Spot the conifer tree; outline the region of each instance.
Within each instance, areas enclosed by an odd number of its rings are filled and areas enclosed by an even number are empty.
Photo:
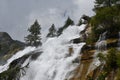
[[[80,18],[78,23],[77,26],[81,26],[79,25],[83,24],[83,22],[81,18]]]
[[[32,46],[36,46],[36,47],[40,45],[42,45],[41,40],[41,33],[40,32],[41,28],[37,20],[36,20],[33,25],[32,24],[28,30],[30,34],[26,37],[25,36],[25,40],[27,44],[28,45]]]
[[[65,22],[65,25],[63,27],[59,28],[57,32],[57,36],[60,36],[62,34],[63,30],[67,28],[68,26],[73,25],[74,25],[74,22],[69,16]]]
[[[53,23],[52,25],[49,29],[49,34],[48,32],[47,37],[55,37],[57,35],[55,25]]]

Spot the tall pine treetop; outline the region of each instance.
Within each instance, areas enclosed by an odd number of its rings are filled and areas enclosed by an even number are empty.
[[[56,25],[52,24],[49,30],[50,31],[55,31],[54,28],[55,30],[55,26]]]
[[[63,27],[65,28],[69,26],[70,25],[74,25],[74,22],[69,16],[65,22],[65,25]]]
[[[60,36],[62,34],[63,30],[67,28],[68,26],[73,25],[74,25],[74,22],[69,16],[65,22],[64,26],[59,28],[57,32],[57,36]]]
[[[57,35],[55,25],[53,23],[49,29],[49,34],[48,32],[47,37],[55,37]]]
[[[42,45],[41,40],[41,35],[40,37],[41,33],[40,32],[41,28],[37,20],[36,20],[33,25],[32,24],[28,30],[30,33],[26,38],[25,36],[25,40],[27,44],[28,45],[33,46],[37,46],[36,47],[40,45]]]
[[[30,33],[31,31],[31,34],[35,35],[42,34],[40,32],[41,28],[37,20],[36,19],[33,25],[31,25],[31,26],[28,30]]]

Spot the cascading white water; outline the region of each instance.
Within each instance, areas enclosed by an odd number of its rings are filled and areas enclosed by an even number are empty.
[[[99,58],[96,58],[97,55],[102,52],[102,53],[106,53],[107,52],[103,52],[107,50],[107,45],[106,36],[107,32],[104,32],[104,33],[100,35],[99,39],[96,43],[95,48],[96,46],[96,50],[93,56],[94,58],[92,63],[91,64],[87,73],[88,74],[92,71],[96,69],[101,63],[99,60]],[[87,76],[87,75],[86,74],[86,76]]]
[[[9,64],[16,59],[17,59],[23,56],[24,55],[29,53],[35,50],[37,48],[33,47],[28,47],[23,50],[18,52],[9,59],[8,59],[6,64],[2,66],[0,66],[0,73],[1,73],[9,68]]]
[[[72,71],[77,67],[79,63],[73,63],[73,62],[76,58],[80,58],[80,53],[82,46],[86,43],[82,43],[76,44],[70,43],[70,42],[72,39],[80,37],[79,35],[80,31],[84,30],[85,29],[85,25],[80,25],[82,26],[70,26],[65,30],[61,36],[53,38],[49,38],[43,45],[42,47],[43,51],[43,52],[39,57],[37,60],[30,62],[29,67],[30,68],[26,69],[26,75],[23,76],[19,79],[22,80],[64,80],[70,78],[72,74]],[[69,47],[72,47],[73,48],[73,52],[70,57],[69,55],[68,57],[69,53]]]
[[[25,60],[25,62],[20,66],[23,67],[29,62],[29,64],[28,68],[25,68],[26,74],[20,77],[20,80],[63,80],[68,79],[72,76],[74,69],[81,63],[79,63],[74,60],[79,59],[80,59],[80,53],[81,49],[85,43],[74,44],[70,41],[81,36],[80,33],[80,32],[84,30],[86,25],[84,24],[80,26],[70,26],[65,30],[61,36],[52,38],[48,38],[48,39],[45,43],[44,42],[42,47],[38,48],[30,47],[27,48],[22,51],[17,52],[17,53],[10,58],[5,65],[1,66],[0,67],[0,73],[8,69],[9,68],[9,64],[16,59],[17,59],[23,56],[24,55],[29,53],[33,51],[41,52],[41,48],[42,48],[42,52],[43,52],[37,59],[33,61],[29,60],[29,58]],[[69,51],[70,46],[72,48],[72,52]]]
[[[96,44],[95,46],[97,51],[105,51],[107,48],[106,35],[107,32],[104,32],[104,33],[100,35],[99,39]]]

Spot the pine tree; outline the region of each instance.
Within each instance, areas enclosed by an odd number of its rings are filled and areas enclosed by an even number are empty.
[[[65,22],[65,25],[63,27],[59,28],[57,32],[57,36],[60,36],[62,34],[63,30],[67,28],[68,26],[73,25],[74,25],[74,21],[72,20],[71,19],[69,16]]]
[[[33,25],[32,24],[28,30],[30,33],[26,38],[25,36],[25,40],[27,44],[28,45],[32,46],[36,46],[36,47],[40,45],[42,45],[40,35],[42,34],[40,32],[41,28],[37,20],[36,20]]]
[[[83,22],[81,18],[80,18],[78,23],[77,26],[79,26],[83,24]]]
[[[48,32],[47,37],[55,37],[57,35],[55,25],[53,23],[52,25],[49,29],[49,34]]]

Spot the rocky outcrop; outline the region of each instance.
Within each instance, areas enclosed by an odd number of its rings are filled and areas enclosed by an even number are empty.
[[[102,70],[103,65],[101,65],[92,70],[91,69],[89,73],[89,70],[91,65],[95,57],[94,58],[95,48],[96,50],[95,46],[96,42],[94,42],[91,44],[87,43],[82,49],[82,53],[80,54],[82,54],[81,58],[79,62],[80,62],[80,64],[76,69],[74,72],[76,74],[69,80],[97,80],[98,76],[100,79],[100,80],[104,80],[105,79],[101,79],[105,76],[103,75],[106,74],[103,70],[103,68]],[[118,32],[114,33],[107,33],[106,37],[107,47],[106,45],[107,49],[108,50],[112,48],[117,48],[118,46],[119,37]],[[86,29],[82,32],[83,36],[82,41],[79,37],[79,39],[74,39],[73,43],[78,43],[79,41],[79,43],[83,41],[88,42],[86,41],[89,36],[92,37],[90,36],[92,29],[91,31],[91,27],[89,24]],[[107,74],[106,80],[116,80],[116,76],[118,75],[118,71],[120,70],[116,71],[117,72],[113,74],[112,70],[109,74]],[[113,78],[115,79],[111,79],[111,77]],[[102,78],[100,78],[101,76]]]
[[[74,78],[73,76],[70,80],[87,80],[87,74],[89,70],[89,68],[94,58],[93,55],[95,51],[94,49],[93,51],[93,48],[87,45],[85,45],[82,49],[82,53],[80,54],[82,54],[81,58],[79,62],[80,62],[80,64],[76,69],[74,72],[75,76],[74,74]]]

